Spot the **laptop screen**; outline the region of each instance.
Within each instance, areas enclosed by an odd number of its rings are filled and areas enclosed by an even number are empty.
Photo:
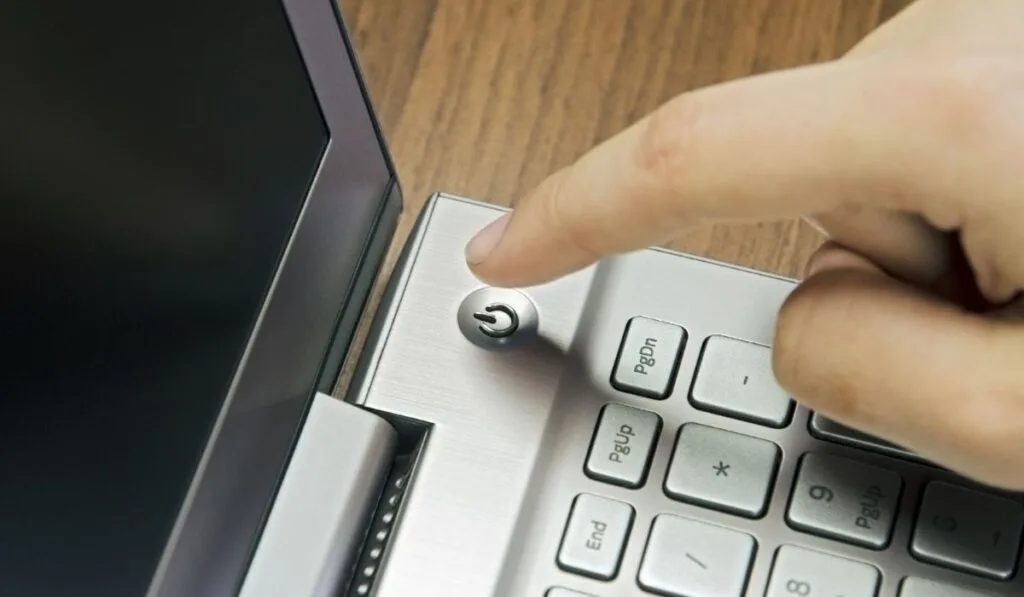
[[[6,0],[0,8],[0,284],[0,556],[0,593],[15,595],[143,595],[150,584],[308,194],[330,137],[284,10],[278,0],[189,0],[161,3]],[[366,188],[364,202],[379,201],[380,186]],[[376,171],[387,176],[382,154]],[[338,229],[339,235],[367,233]]]

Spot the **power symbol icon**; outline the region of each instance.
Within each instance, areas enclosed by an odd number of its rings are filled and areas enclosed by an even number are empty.
[[[473,317],[481,323],[478,327],[481,333],[495,339],[506,338],[516,333],[519,327],[519,316],[513,308],[503,303],[496,303],[485,306],[483,310],[474,313]],[[495,313],[502,314],[500,325],[499,318]]]
[[[537,336],[538,318],[537,310],[532,301],[524,294],[516,290],[485,287],[476,290],[465,297],[458,309],[458,325],[462,334],[472,343],[485,349],[501,349],[520,346]]]

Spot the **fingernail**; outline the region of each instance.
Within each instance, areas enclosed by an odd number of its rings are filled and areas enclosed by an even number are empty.
[[[466,256],[467,262],[471,265],[476,265],[482,263],[493,251],[500,241],[508,225],[510,218],[510,214],[506,214],[489,224],[475,235],[468,244],[466,248]]]

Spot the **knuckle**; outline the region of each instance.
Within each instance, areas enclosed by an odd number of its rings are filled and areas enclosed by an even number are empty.
[[[637,169],[651,177],[655,185],[674,193],[685,187],[686,173],[697,169],[697,141],[702,118],[702,110],[696,94],[686,93],[658,107],[646,120],[641,131],[636,156]]]

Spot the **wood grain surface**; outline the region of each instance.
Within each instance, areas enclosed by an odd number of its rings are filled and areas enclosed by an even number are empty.
[[[429,194],[439,190],[506,205],[550,174],[677,94],[700,87],[753,74],[838,58],[877,26],[907,6],[913,0],[339,0],[404,188],[407,210],[387,263],[388,272],[411,224]],[[806,260],[823,239],[802,221],[785,221],[742,225],[716,225],[685,231],[671,248],[787,276],[800,277]],[[351,379],[352,363],[347,364],[336,391],[343,393]],[[365,321],[352,349],[357,354],[367,336]],[[379,302],[380,284],[370,302],[371,313]]]
[[[341,0],[341,5],[398,168],[408,206],[402,235],[430,192],[442,190],[506,205],[548,175],[678,93],[734,78],[839,57],[876,26],[909,4],[911,0]],[[740,225],[717,225],[686,231],[671,247],[788,276],[799,276],[806,259],[822,240],[813,229],[797,221]]]

